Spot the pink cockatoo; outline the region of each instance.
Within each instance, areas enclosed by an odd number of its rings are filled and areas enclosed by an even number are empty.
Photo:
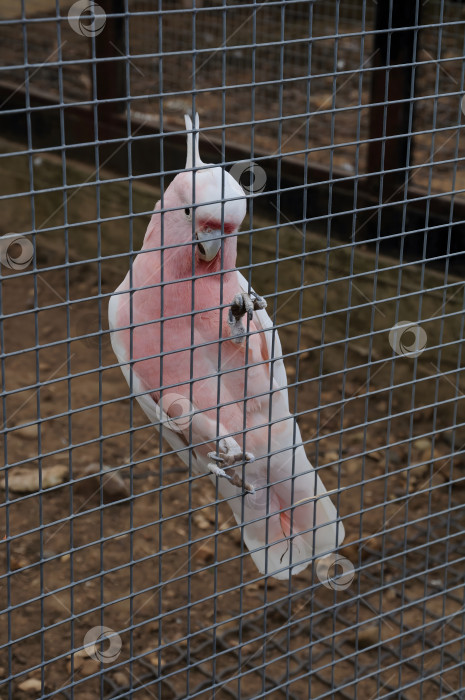
[[[344,538],[344,528],[322,482],[307,459],[297,423],[289,412],[287,383],[280,340],[265,309],[267,302],[256,294],[236,267],[236,235],[247,211],[244,191],[235,179],[220,166],[204,165],[199,156],[198,114],[193,132],[190,118],[186,114],[187,142],[186,170],[176,176],[154,209],[141,249],[125,279],[110,299],[109,312],[112,345],[128,384],[147,417],[196,474],[210,474],[242,528],[244,540],[260,572],[281,579],[304,570],[313,557],[333,552]]]

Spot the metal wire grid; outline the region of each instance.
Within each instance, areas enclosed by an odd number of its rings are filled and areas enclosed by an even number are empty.
[[[231,96],[237,122],[250,121],[250,82],[246,76],[254,53],[255,60],[255,113],[260,122],[256,128],[255,143],[265,150],[277,147],[278,124],[264,120],[279,111],[279,81],[273,79],[279,73],[280,9],[278,3],[269,2],[256,5],[244,3],[222,7],[202,5],[196,8],[196,49],[199,53],[196,88],[203,91],[201,109],[211,124],[222,125],[220,85],[223,59],[226,65],[227,107]],[[330,154],[336,166],[353,172],[355,144],[349,144],[356,129],[360,106],[370,104],[370,64],[373,58],[373,16],[375,3],[313,3],[312,16],[311,108],[320,115],[312,124],[312,132],[325,147],[314,152],[314,159],[329,164],[331,142],[329,137],[332,116],[336,110],[335,138],[341,145]],[[460,2],[428,2],[422,5],[423,25],[417,37],[421,48],[417,72],[414,164],[419,167],[415,180],[427,187],[431,136],[435,133],[437,156],[431,185],[435,192],[444,192],[443,179],[452,173],[454,137],[451,131],[456,123],[456,108],[462,93],[461,69],[463,52],[461,26],[463,12]],[[157,14],[150,3],[135,2],[127,19],[128,50],[131,60],[127,66],[132,86],[132,111],[158,123],[160,92],[163,92],[163,117],[165,126],[183,128],[182,113],[191,107],[190,91],[183,83],[186,60],[191,49],[192,13],[180,2],[172,2],[163,17],[164,57],[163,91],[158,90],[159,56]],[[284,51],[283,89],[285,117],[287,104],[293,104],[289,116],[305,113],[306,15],[309,3],[290,2],[287,8],[283,39]],[[35,67],[29,80],[30,87],[59,93],[57,62],[53,60],[58,49],[56,21],[44,12],[29,19],[27,35],[29,60]],[[86,101],[90,90],[90,78],[80,62],[91,57],[65,22],[61,27],[63,94],[66,103]],[[14,81],[23,79],[23,41],[14,24],[4,25],[4,33],[5,77]],[[282,121],[283,146],[301,156],[305,151],[305,141],[294,120]],[[245,130],[237,129],[230,133],[230,139],[249,145],[250,138]],[[255,47],[250,34],[251,23],[246,20],[252,11],[258,13]],[[359,171],[367,172],[366,147],[361,147],[359,157]],[[227,41],[221,52],[223,15],[227,10]],[[367,120],[362,119],[360,136],[364,144],[368,137]],[[333,78],[336,73],[336,102],[332,106]],[[440,117],[441,125],[434,125],[433,111]],[[432,72],[438,73],[437,86],[433,85]],[[367,27],[362,37],[359,27]],[[367,69],[360,74],[360,65]],[[332,29],[337,24],[337,35]]]
[[[278,660],[289,659],[289,634],[296,648],[292,655],[292,672],[277,663],[262,666],[261,653],[265,641],[262,612],[246,618],[243,623],[243,657],[241,672],[246,677],[249,690],[255,686],[257,695],[262,688],[276,693],[276,697],[288,697],[299,700],[303,696],[298,685],[295,692],[289,689],[290,674],[296,680],[306,680],[310,670],[307,645],[302,643],[308,633],[308,591],[294,596],[303,615],[289,624],[287,600],[282,600],[267,608],[266,615],[278,624],[277,629],[266,643]],[[328,635],[323,630],[331,628],[332,619],[330,605],[316,601],[312,614],[315,622],[313,662],[320,666],[311,677],[312,696],[329,697],[335,692],[330,669],[335,664],[342,668],[342,679],[338,685],[338,695],[342,698],[352,698],[353,674],[352,662],[353,648],[344,632],[354,626],[350,600],[338,606],[337,616],[338,630]],[[415,685],[419,676],[423,679],[423,691],[426,696],[446,697],[441,681],[444,662],[454,668],[461,664],[458,650],[449,645],[444,648],[444,658],[421,626],[407,624],[404,629],[405,647],[412,650],[412,656],[405,664],[406,674],[415,680],[405,686]],[[358,680],[360,691],[384,671],[388,679],[379,681],[387,697],[390,693],[402,697],[410,697],[408,686],[403,693],[395,683],[402,659],[395,645],[384,640],[380,639],[376,644],[379,659],[365,668]],[[138,684],[142,686],[158,679],[163,689],[163,698],[181,698],[171,680],[179,673],[183,672],[189,665],[185,646],[173,644],[172,657],[165,665],[160,675],[158,667],[145,658],[138,658]],[[238,697],[232,686],[237,676],[237,659],[239,652],[233,629],[225,632],[218,631],[216,638],[218,665],[216,682],[227,697]],[[213,630],[205,630],[193,640],[189,663],[194,667],[192,695],[202,697],[202,692],[211,689],[211,669],[204,661],[209,658],[213,636]],[[461,589],[462,577],[458,569],[452,569],[449,581],[451,596],[460,611],[463,600],[454,592]],[[453,537],[461,533],[460,529],[450,532],[448,518],[441,517],[433,528],[434,539],[441,541],[446,531]],[[109,698],[129,697],[130,687],[119,687],[111,677],[105,679]],[[380,579],[371,570],[379,555],[371,550],[366,557],[367,581],[376,589]],[[435,579],[428,584],[425,576],[425,604],[427,597],[433,600],[441,595],[441,584]],[[399,606],[385,614],[383,622],[398,628],[401,611]],[[398,541],[389,534],[385,558],[395,560],[398,554]],[[442,629],[443,621],[440,616],[430,611],[429,634]],[[409,540],[409,549],[415,551],[418,540],[425,537],[425,528],[416,526],[414,534]],[[410,570],[412,576],[424,577],[424,561],[421,554]],[[440,572],[444,565],[443,553],[433,553],[430,568]],[[460,636],[461,628],[454,614],[449,616],[451,629]],[[404,607],[418,606],[418,600],[406,595],[403,601]],[[464,555],[463,544],[459,543],[459,554]],[[423,653],[414,652],[420,645]],[[331,648],[335,653],[331,660]]]
[[[236,697],[354,697],[363,692],[372,697],[460,697],[463,689],[463,512],[459,490],[463,477],[452,456],[463,455],[463,441],[448,434],[448,450],[436,433],[459,424],[461,348],[463,336],[463,284],[451,276],[447,260],[442,279],[429,276],[421,249],[413,263],[400,251],[397,261],[387,263],[379,256],[379,242],[368,262],[362,254],[363,240],[336,243],[332,237],[332,175],[337,127],[334,105],[327,107],[331,127],[329,140],[314,148],[307,121],[303,156],[325,149],[330,155],[328,216],[311,216],[311,185],[303,178],[310,197],[289,223],[280,211],[284,114],[284,38],[282,33],[275,49],[279,68],[275,222],[254,213],[260,194],[253,200],[249,226],[241,233],[243,273],[260,276],[277,328],[284,337],[294,410],[312,436],[304,441],[324,479],[339,489],[338,506],[350,530],[349,549],[343,550],[355,563],[358,577],[351,588],[338,593],[326,591],[313,573],[278,586],[255,571],[237,529],[223,520],[226,506],[214,491],[204,494],[204,479],[182,475],[175,455],[158,444],[157,472],[147,468],[154,461],[154,443],[143,447],[152,430],[141,422],[123,388],[108,397],[108,376],[116,384],[119,371],[109,349],[104,306],[122,267],[110,267],[131,257],[150,209],[134,210],[133,199],[140,177],[131,170],[131,149],[139,137],[127,129],[128,168],[126,177],[108,177],[101,167],[95,84],[92,97],[95,120],[95,182],[72,170],[73,144],[66,142],[63,120],[59,147],[35,148],[27,78],[32,68],[25,68],[25,114],[28,121],[27,149],[4,153],[1,158],[22,170],[21,153],[27,154],[26,187],[3,195],[6,204],[29,197],[31,220],[25,231],[35,235],[34,268],[18,273],[5,270],[2,279],[2,393],[6,502],[1,505],[5,520],[5,572],[1,575],[8,674],[1,680],[0,691],[12,698],[25,674],[40,678],[42,697],[81,697],[89,687],[93,697]],[[417,323],[428,330],[430,361],[398,357],[385,340],[391,323],[399,322],[407,299],[416,301]],[[84,676],[71,652],[83,648],[85,630],[98,623],[117,629],[122,641],[121,655],[110,665],[102,663]],[[93,482],[82,468],[93,460],[116,467],[130,492],[117,506],[105,502],[104,474],[98,470],[99,495],[75,502],[79,488]],[[20,497],[8,488],[16,469],[32,463],[39,466],[37,489]],[[40,187],[42,173],[36,159],[56,150],[61,154],[63,183]],[[117,187],[121,179],[128,186],[126,213],[102,215],[105,187]],[[224,163],[230,123],[225,75],[226,52],[222,51],[220,162]],[[52,457],[68,458],[67,484],[45,489],[41,479]],[[76,183],[95,194],[96,216],[73,210],[71,198]],[[24,450],[13,439],[17,425],[23,430],[37,425],[36,450]],[[163,127],[167,60],[158,55],[159,122]],[[64,227],[59,225],[42,202],[56,192],[63,197]],[[83,256],[73,236],[93,225],[98,244]],[[61,109],[65,115],[65,61],[60,47],[55,60]],[[34,398],[36,413],[15,424],[16,399]],[[108,225],[130,229],[116,251],[108,249]],[[360,99],[356,131],[355,181],[359,176],[359,153],[364,144]],[[439,129],[436,116],[428,127],[432,136],[428,197],[432,193],[434,137]],[[450,190],[455,191],[460,151],[456,131]],[[33,292],[27,309],[13,306],[20,288]],[[130,90],[130,62],[125,59],[129,106],[141,93]],[[44,322],[55,314],[62,325],[44,336]],[[52,396],[52,411],[45,410],[44,390],[56,388],[63,394]],[[254,158],[254,133],[260,126],[252,107],[251,153]],[[438,114],[439,65],[433,94],[434,116]],[[425,497],[419,511],[409,506],[414,492]],[[87,413],[95,417],[95,432],[78,420]],[[260,16],[253,13],[251,44],[256,42]],[[358,88],[369,69],[361,58],[357,74]],[[193,72],[193,110],[202,101]],[[141,554],[139,536],[148,530],[150,547]],[[160,161],[162,191],[172,174]],[[74,315],[81,305],[90,310],[75,326]],[[46,428],[49,424],[64,442],[57,447]],[[371,436],[379,421],[384,425],[382,441]],[[212,540],[196,570],[196,552]],[[360,470],[348,480],[346,471],[356,459]],[[416,441],[431,441],[418,460]],[[356,452],[345,438],[359,430]],[[77,369],[73,366],[75,340],[81,344]],[[354,202],[351,234],[357,234],[357,207]],[[47,233],[57,250],[51,252],[41,235]],[[114,610],[125,603],[125,624]],[[22,361],[25,382],[14,364],[16,357]],[[22,19],[23,38],[34,23]],[[93,66],[97,65],[94,40],[90,41]],[[55,352],[47,369],[42,354]],[[201,514],[210,512],[207,535]],[[119,590],[108,593],[108,584],[114,578]],[[60,43],[61,21],[52,20]],[[447,4],[436,5],[442,22]],[[118,543],[127,536],[129,544],[121,553]],[[283,3],[275,3],[283,19],[287,11]],[[90,380],[83,395],[75,385]],[[450,207],[449,241],[455,223]],[[326,239],[314,232],[325,223]],[[354,32],[362,47],[366,32]],[[62,613],[47,607],[57,599]],[[405,276],[419,281],[409,290]],[[316,359],[306,368],[307,351]],[[312,104],[307,80],[306,107]],[[365,326],[359,327],[353,317],[362,316]],[[52,538],[58,550],[46,550]],[[126,680],[115,674],[128,669]],[[89,295],[89,275],[95,287]]]
[[[199,105],[201,116],[208,115],[208,124],[222,126],[222,84],[231,88],[225,97],[228,110],[234,108],[237,123],[252,121],[250,100],[251,84],[248,73],[254,60],[254,83],[255,143],[262,148],[275,150],[278,145],[278,130],[282,131],[282,148],[304,158],[306,146],[302,134],[292,116],[306,112],[306,90],[308,3],[291,1],[286,10],[286,23],[282,37],[279,3],[244,3],[221,7],[202,5],[196,9],[196,88],[203,98]],[[186,90],[184,75],[192,47],[192,13],[180,2],[172,2],[163,14],[163,36],[166,47],[163,58],[163,88],[159,86],[159,46],[156,14],[151,3],[135,2],[127,19],[128,49],[131,59],[126,68],[133,88],[131,111],[159,124],[160,94],[163,93],[163,119],[166,127],[183,128],[182,114],[191,107],[190,85]],[[331,106],[329,98],[333,88],[335,33],[329,30],[337,20],[348,39],[340,31],[339,50],[344,56],[338,59],[339,97],[348,107],[338,110],[338,135],[354,131],[359,106],[352,104],[358,93],[357,77],[351,77],[360,64],[360,48],[358,38],[351,40],[351,30],[356,34],[354,8],[339,8],[336,14],[335,3],[316,3],[312,12],[312,76],[311,109],[323,113],[312,127],[323,141],[327,141],[331,120]],[[59,93],[56,53],[58,47],[54,22],[38,16],[28,26],[29,53],[34,64],[44,64],[35,70],[30,86]],[[88,99],[90,89],[88,73],[82,70],[83,52],[79,39],[65,23],[61,28],[64,79],[62,89],[66,103],[83,102]],[[6,61],[17,68],[5,71],[5,77],[14,79],[22,74],[22,41],[13,25],[5,27]],[[354,147],[336,149],[332,156],[342,167],[351,168]],[[234,129],[228,139],[249,146],[250,138],[243,129]],[[368,33],[364,42],[362,63],[368,66],[372,36]],[[357,16],[364,25],[372,17],[372,8],[360,6]],[[329,164],[329,149],[326,145],[313,156]],[[278,128],[279,98],[280,90],[283,94],[282,116],[286,118]],[[255,45],[251,33],[252,22],[246,20],[256,12]],[[278,80],[280,45],[283,50],[282,79]],[[221,52],[223,27],[227,22],[227,43]],[[288,115],[285,104],[294,105]],[[226,73],[222,82],[223,62]],[[368,101],[365,88],[363,102]]]

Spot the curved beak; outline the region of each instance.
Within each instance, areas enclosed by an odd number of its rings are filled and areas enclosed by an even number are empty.
[[[223,236],[221,230],[213,230],[208,232],[201,231],[197,231],[195,235],[198,242],[197,245],[200,259],[208,262],[214,259],[221,247],[221,240]]]

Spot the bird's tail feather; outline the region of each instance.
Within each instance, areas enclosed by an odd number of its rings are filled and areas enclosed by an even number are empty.
[[[344,536],[344,527],[338,517],[336,509],[318,476],[313,473],[311,493],[307,487],[305,496],[298,479],[304,479],[307,474],[296,478],[294,488],[290,488],[291,480],[267,487],[257,489],[255,493],[246,497],[245,508],[232,507],[237,523],[243,525],[244,540],[260,572],[282,580],[288,578],[290,569],[293,576],[306,568],[315,556],[321,556],[332,552],[342,543]]]

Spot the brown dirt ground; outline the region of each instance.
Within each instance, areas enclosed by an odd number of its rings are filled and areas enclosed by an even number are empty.
[[[174,454],[159,458],[159,441],[136,405],[134,415],[135,430],[130,434],[130,409],[126,385],[118,368],[107,368],[114,361],[107,334],[101,336],[101,363],[97,338],[72,339],[98,330],[98,264],[82,263],[72,267],[18,277],[6,273],[3,284],[6,391],[19,390],[5,398],[8,465],[24,463],[31,472],[38,470],[38,433],[11,429],[40,418],[41,467],[65,464],[74,479],[38,495],[11,493],[8,507],[1,507],[1,530],[9,523],[10,540],[0,545],[1,572],[7,571],[6,554],[9,550],[9,601],[5,578],[0,587],[1,616],[0,643],[7,642],[6,608],[9,602],[11,631],[12,645],[12,673],[39,679],[40,670],[31,670],[44,659],[44,687],[51,696],[60,697],[59,688],[71,684],[70,651],[81,646],[87,630],[101,624],[119,632],[123,649],[115,662],[101,667],[89,659],[74,673],[74,698],[88,699],[143,681],[152,685],[130,697],[186,697],[200,687],[198,698],[212,698],[213,663],[220,687],[214,697],[254,698],[270,686],[270,677],[285,685],[269,694],[299,698],[318,697],[331,690],[337,698],[354,697],[357,691],[372,699],[402,684],[419,682],[422,645],[448,643],[450,655],[459,651],[452,628],[442,623],[415,636],[412,628],[461,611],[456,599],[446,592],[445,565],[453,573],[460,518],[456,511],[451,515],[450,548],[434,540],[448,535],[442,520],[431,513],[444,513],[463,499],[463,472],[447,458],[452,448],[440,434],[434,444],[422,435],[448,427],[449,419],[432,407],[434,380],[419,383],[413,400],[412,385],[389,391],[392,363],[369,369],[363,346],[350,342],[346,360],[345,399],[342,392],[343,344],[318,351],[322,318],[301,324],[300,364],[297,371],[295,354],[286,360],[290,379],[305,382],[298,392],[299,421],[313,462],[323,467],[322,477],[328,489],[345,487],[338,500],[348,535],[343,553],[361,568],[350,588],[337,594],[321,586],[309,569],[286,583],[261,578],[241,542],[240,530],[232,522],[227,505],[215,502],[215,489],[206,476],[186,484],[186,470]],[[107,501],[85,469],[101,455],[104,464],[117,468],[131,494],[118,502]],[[278,322],[293,322],[282,336],[285,353],[295,353],[298,305],[279,300]],[[347,318],[346,300],[336,281],[326,287],[327,310]],[[301,266],[286,261],[282,250],[280,285],[290,289]],[[111,293],[122,275],[109,264],[102,273],[102,292]],[[315,314],[321,313],[325,284],[305,298]],[[324,249],[325,239],[314,236],[308,270],[318,275],[317,245]],[[267,293],[271,276],[265,267],[254,271],[255,286]],[[56,261],[56,252],[44,250],[38,262],[41,270]],[[458,669],[443,674],[444,683],[456,689],[460,682]],[[440,649],[432,650],[424,660],[425,670],[440,660]],[[439,560],[434,589],[423,572]],[[438,687],[424,680],[424,697],[437,697]],[[435,401],[446,400],[449,383],[442,381]],[[18,687],[24,676],[13,681],[13,698],[28,697]],[[401,357],[400,364],[411,380],[412,361]],[[338,257],[330,255],[330,275],[336,277]],[[401,697],[420,698],[417,684]],[[382,670],[401,656],[401,669]],[[37,287],[39,312],[33,312],[34,283]],[[280,657],[293,651],[289,669]],[[258,248],[254,262],[270,255]],[[412,420],[399,414],[413,406]],[[238,668],[247,675],[238,688]],[[358,643],[354,626],[357,618],[361,624]],[[338,325],[327,323],[341,341]],[[1,659],[2,674],[6,675],[6,653]],[[240,258],[247,260],[246,245],[241,245]],[[0,686],[0,697],[8,698],[6,686]],[[407,567],[414,576],[402,583]],[[365,407],[371,425],[364,429]],[[129,664],[130,654],[144,658]],[[291,634],[286,632],[287,619],[292,620]],[[417,464],[408,477],[404,468]],[[264,662],[267,678],[259,670]]]
[[[448,428],[458,421],[464,387],[459,372],[461,295],[457,286],[443,294],[444,278],[415,268],[390,270],[391,260],[377,260],[358,245],[351,252],[327,247],[325,238],[309,232],[302,298],[286,291],[300,285],[300,264],[285,259],[303,248],[296,227],[281,227],[279,241],[269,229],[254,235],[252,260],[263,265],[253,271],[254,286],[275,305],[277,322],[290,324],[281,334],[290,381],[303,382],[295,401],[308,453],[329,489],[342,486],[338,504],[348,533],[344,553],[357,567],[356,577],[349,589],[336,593],[320,585],[310,568],[287,583],[261,579],[241,541],[240,529],[234,527],[226,504],[217,504],[214,487],[206,477],[186,483],[186,470],[174,454],[159,458],[160,442],[136,405],[132,430],[127,387],[114,360],[106,333],[101,335],[101,354],[95,338],[73,339],[107,326],[104,303],[99,324],[98,291],[109,294],[122,278],[125,261],[84,262],[95,255],[95,226],[84,226],[69,233],[72,267],[46,271],[48,265],[64,265],[63,233],[39,235],[38,274],[17,277],[2,270],[4,361],[2,375],[7,395],[2,407],[7,427],[4,455],[13,476],[21,463],[34,475],[40,466],[66,465],[69,480],[39,495],[11,493],[0,505],[0,542],[0,645],[11,639],[11,673],[16,676],[8,688],[8,652],[0,653],[0,699],[32,697],[18,687],[26,677],[41,680],[40,663],[44,661],[43,684],[47,695],[88,700],[101,696],[173,699],[195,695],[203,700],[237,697],[346,698],[435,698],[460,689],[463,648],[458,620],[463,611],[463,453],[452,461]],[[331,94],[338,88],[336,106],[355,108],[335,115],[334,129],[341,144],[354,139],[360,100],[356,75],[342,87],[316,75],[312,86],[312,144],[324,147],[312,155],[326,164],[331,155]],[[428,346],[417,362],[402,357],[393,362],[386,334],[396,319],[427,318]],[[87,631],[98,624],[120,633],[122,650],[115,662],[101,666],[76,658],[74,672],[68,656],[82,645]],[[107,501],[86,469],[101,458],[104,464],[118,469],[130,495],[117,502]],[[1,232],[31,229],[30,197],[24,196],[2,210]],[[46,61],[56,43],[56,22],[29,31],[30,61]],[[0,164],[1,192],[28,192],[28,163]],[[127,220],[101,225],[103,254],[127,251]],[[83,99],[91,89],[87,73],[72,65],[64,71],[65,100]],[[95,217],[92,186],[68,201],[69,221],[81,222]],[[35,196],[36,225],[63,225],[54,215],[62,193]],[[100,188],[105,216],[127,214],[127,195],[113,186]],[[132,67],[133,94],[153,93],[158,67],[142,57],[135,64],[149,75],[148,83]],[[36,188],[61,184],[61,164],[44,158],[41,167],[34,162]],[[278,116],[277,88],[257,89],[255,118]],[[224,108],[241,120],[251,119],[250,89],[231,91],[238,99]],[[6,31],[5,58],[11,64],[23,61],[22,40],[16,28]],[[437,104],[438,127],[455,123],[458,98],[445,96]],[[222,122],[219,93],[205,94],[198,106],[213,124]],[[314,56],[319,72],[332,71],[332,41],[315,43]],[[64,26],[65,60],[84,56],[84,42]],[[288,83],[284,97],[292,115],[307,106],[298,84]],[[46,65],[34,75],[33,87],[56,90],[58,72]],[[164,100],[168,126],[179,126],[185,106],[176,96]],[[278,145],[277,134],[260,128],[255,131],[256,147],[273,152]],[[334,164],[351,172],[356,148],[342,146],[334,152]],[[452,169],[448,164],[434,167],[433,190],[447,191]],[[176,92],[183,67],[175,56],[164,66]],[[456,137],[439,136],[440,157],[454,157]],[[431,136],[417,137],[417,163],[428,160]],[[418,127],[431,128],[435,100],[429,96]],[[214,62],[199,78],[199,87],[219,84]],[[443,56],[453,59],[447,68],[454,77],[461,66],[453,45],[446,45]],[[420,93],[428,95],[435,83],[426,67],[419,74]],[[272,61],[258,55],[263,81],[277,76]],[[247,129],[228,130],[227,140],[251,143]],[[306,146],[301,128],[285,145],[288,151]],[[250,55],[234,56],[238,83]],[[457,92],[454,80],[441,72],[444,91]],[[158,113],[158,101],[140,103],[142,113]],[[288,137],[303,123],[288,121],[283,136]],[[40,419],[40,435],[20,427]],[[347,55],[359,59],[358,48],[347,38]],[[242,265],[249,259],[246,238],[239,249]],[[458,432],[454,451],[462,453],[465,434]],[[49,12],[50,2],[43,0],[30,10]],[[71,172],[69,182],[82,183],[88,176]],[[138,242],[147,217],[135,221]],[[365,105],[368,86],[364,79],[360,101]],[[273,296],[276,268],[280,296]],[[416,178],[427,184],[427,167]],[[127,685],[146,687],[126,693]],[[9,79],[24,80],[21,70]],[[131,31],[143,35],[136,21]],[[444,667],[439,687],[437,668]],[[34,286],[39,300],[34,312]]]

